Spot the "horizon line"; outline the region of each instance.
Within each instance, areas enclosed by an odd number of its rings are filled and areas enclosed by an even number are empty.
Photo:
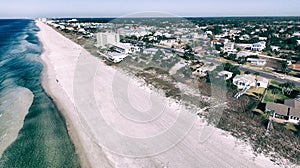
[[[67,19],[74,18],[81,19],[90,18],[94,19],[101,18],[113,18],[111,19],[120,18],[181,18],[179,17],[184,18],[251,18],[249,17],[258,18],[264,18],[262,17],[269,18],[276,18],[280,17],[285,18],[300,17],[300,15],[225,15],[223,16],[150,16],[132,17],[113,16],[56,16],[48,17],[44,16],[36,17],[1,17],[0,15],[0,19],[35,19],[39,18],[56,19]]]

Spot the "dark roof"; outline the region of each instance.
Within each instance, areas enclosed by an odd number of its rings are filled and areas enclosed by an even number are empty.
[[[288,116],[288,110],[290,107],[290,113],[289,115],[291,116],[300,118],[300,100],[298,99],[295,99],[291,100],[285,100],[284,104],[275,103],[271,102],[267,102],[266,107],[267,110],[272,110],[278,114],[285,116]]]
[[[300,100],[298,99],[293,99],[289,100],[285,100],[284,103],[286,105],[292,107],[296,109],[299,109],[300,111]]]
[[[289,107],[283,104],[275,103],[271,102],[267,102],[266,107],[267,110],[272,110],[278,114],[285,116],[289,115],[288,114],[288,109]]]

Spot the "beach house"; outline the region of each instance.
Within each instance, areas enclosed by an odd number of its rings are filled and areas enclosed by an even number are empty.
[[[264,41],[260,41],[260,42],[252,44],[251,49],[253,51],[261,51],[266,48],[266,42]]]
[[[232,53],[236,52],[236,51],[234,47],[234,42],[232,42],[227,39],[225,39],[223,50],[223,52]]]
[[[215,65],[211,65],[208,64],[204,65],[196,69],[193,73],[193,74],[201,77],[205,77],[208,73],[208,72],[212,71],[216,69],[216,66]]]
[[[110,61],[116,63],[118,63],[124,60],[124,58],[125,58],[129,55],[122,53],[117,53],[113,52],[115,53],[109,53],[105,54],[106,58]]]
[[[138,47],[133,46],[131,43],[115,43],[113,46],[113,48],[116,52],[121,53],[128,54],[137,52],[139,50]]]
[[[269,83],[268,79],[261,77],[255,77],[254,75],[246,74],[241,74],[243,75],[238,75],[233,78],[233,84],[237,86],[239,88],[237,89],[242,89],[246,87],[246,86],[255,87],[255,86],[258,87],[267,88],[269,84]]]
[[[247,58],[247,62],[249,62],[254,65],[259,66],[265,66],[266,64],[266,59],[251,58]]]
[[[222,71],[218,73],[219,78],[220,77],[224,77],[225,80],[227,80],[231,78],[232,78],[233,74],[232,72],[226,71]]]
[[[283,120],[284,122],[288,122],[300,125],[300,99],[298,98],[299,99],[286,100],[285,99],[284,104],[276,103],[272,102],[268,102],[266,105],[266,111],[272,112],[271,113],[272,118],[277,119]]]

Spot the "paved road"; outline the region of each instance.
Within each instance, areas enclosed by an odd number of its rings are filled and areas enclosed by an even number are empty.
[[[268,73],[258,70],[251,69],[246,67],[239,66],[239,69],[242,71],[248,71],[252,73],[258,72],[260,75],[260,76],[276,81],[283,83],[286,82],[293,82],[298,87],[300,87],[300,79],[297,81],[289,79],[283,79],[277,75]],[[174,49],[162,46],[157,45],[153,45],[153,47],[170,51],[175,51]],[[223,62],[216,60],[212,58],[207,58],[205,59],[215,64],[219,64],[223,63]],[[195,58],[201,60],[203,60],[200,55],[195,55]],[[183,52],[177,51],[175,52],[182,54],[183,54]],[[134,40],[132,41],[139,42],[135,40]]]
[[[239,69],[242,71],[248,71],[252,73],[258,72],[260,75],[260,76],[276,81],[283,83],[286,82],[291,82],[296,83],[294,84],[298,87],[300,87],[300,78],[299,81],[296,81],[288,79],[282,78],[277,75],[268,73],[258,70],[251,69],[246,67],[239,66]],[[223,62],[214,59],[212,58],[207,58],[208,61],[209,59],[209,61],[214,63],[215,64],[220,64]]]

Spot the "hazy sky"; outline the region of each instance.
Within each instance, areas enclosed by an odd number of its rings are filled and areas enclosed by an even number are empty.
[[[300,0],[250,0],[246,1],[242,0],[147,0],[99,0],[1,0],[0,11],[0,17],[79,17],[77,16],[86,17],[92,17],[122,16],[136,12],[155,11],[166,12],[181,16],[261,16],[300,16]]]

